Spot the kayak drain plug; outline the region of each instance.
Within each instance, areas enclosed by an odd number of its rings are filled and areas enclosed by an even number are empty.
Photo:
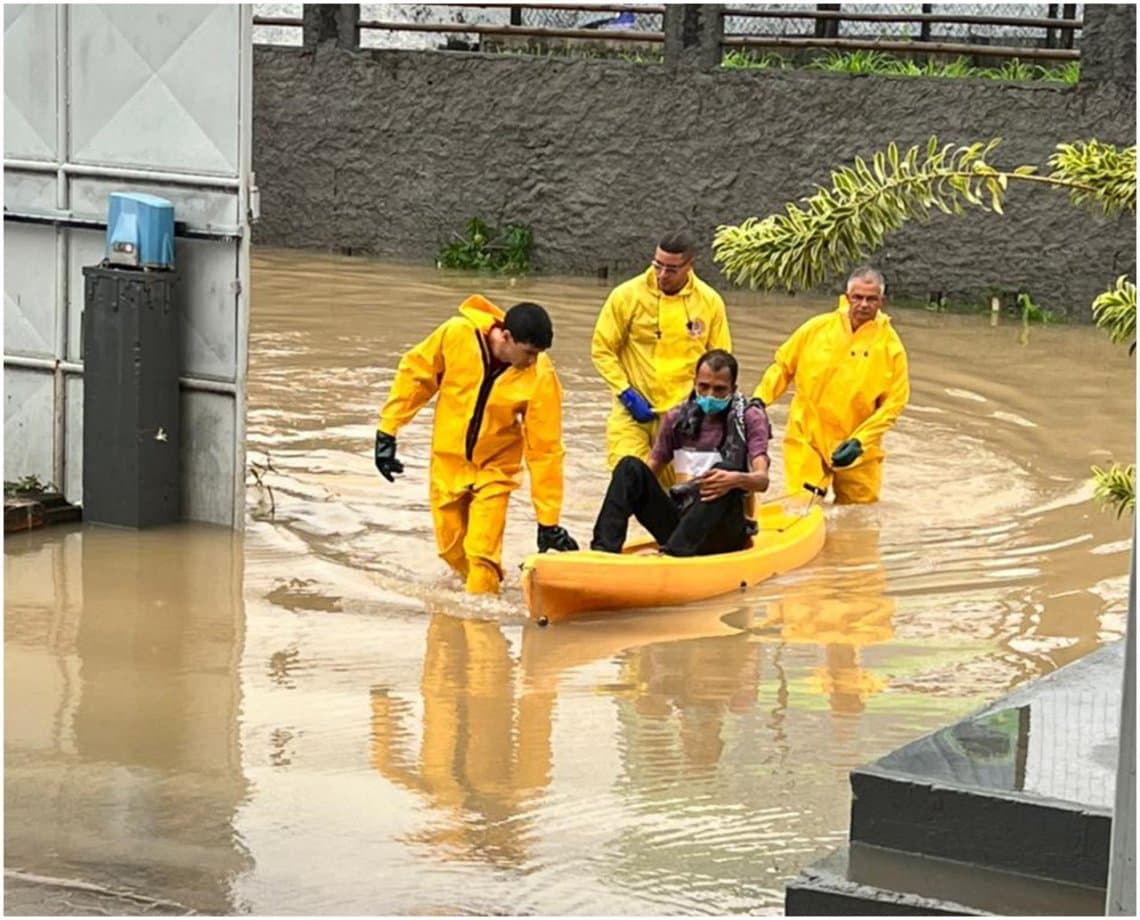
[[[540,627],[546,627],[549,622],[548,618],[546,616],[542,616],[538,618],[537,622]]]
[[[747,582],[745,581],[741,581],[740,585],[740,589],[743,591],[747,589]]]

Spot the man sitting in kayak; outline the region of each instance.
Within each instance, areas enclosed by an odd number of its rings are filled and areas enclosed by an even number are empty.
[[[693,391],[687,401],[666,413],[647,461],[629,455],[622,458],[615,468],[595,524],[590,549],[619,554],[625,542],[631,514],[650,532],[664,554],[675,556],[707,555],[744,549],[748,541],[744,505],[746,493],[763,492],[768,488],[770,423],[761,403],[746,400],[737,388],[738,361],[726,350],[717,349],[706,352],[697,363]],[[657,474],[672,460],[679,484],[667,492],[658,484]]]

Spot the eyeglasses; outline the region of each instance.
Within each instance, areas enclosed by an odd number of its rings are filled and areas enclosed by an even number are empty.
[[[662,263],[654,259],[651,263],[652,268],[657,272],[665,274],[677,274],[689,266],[692,260],[687,259],[681,263],[675,265]]]

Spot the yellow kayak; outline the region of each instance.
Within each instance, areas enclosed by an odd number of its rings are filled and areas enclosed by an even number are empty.
[[[679,605],[744,589],[775,575],[804,565],[816,556],[825,542],[824,510],[817,505],[790,511],[775,505],[759,508],[758,532],[752,539],[751,546],[738,552],[682,558],[659,555],[652,541],[626,545],[621,554],[592,551],[532,554],[523,561],[521,580],[529,616],[543,625],[596,613],[627,609]]]

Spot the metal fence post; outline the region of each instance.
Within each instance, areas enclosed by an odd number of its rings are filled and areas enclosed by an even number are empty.
[[[360,29],[358,23],[360,19],[360,4],[338,4],[337,8],[337,41],[338,47],[355,50],[360,47]]]
[[[836,19],[817,19],[815,22],[815,36],[819,38],[837,38],[839,35],[840,25],[840,21]],[[841,8],[841,4],[818,3],[816,6],[817,10],[822,11],[838,12]]]
[[[360,45],[359,37],[360,33],[358,24],[360,8],[358,4],[304,4],[302,18],[303,47],[311,49],[326,41],[334,41],[340,48],[355,49]]]
[[[664,62],[666,67],[687,66],[702,70],[714,69],[720,66],[722,55],[723,23],[723,4],[684,4],[666,6],[664,14]]]
[[[1061,41],[1062,48],[1070,49],[1074,48],[1074,38],[1075,34],[1074,30],[1067,29],[1062,32]],[[1061,14],[1062,18],[1067,19],[1073,19],[1077,18],[1077,4],[1063,4]]]

